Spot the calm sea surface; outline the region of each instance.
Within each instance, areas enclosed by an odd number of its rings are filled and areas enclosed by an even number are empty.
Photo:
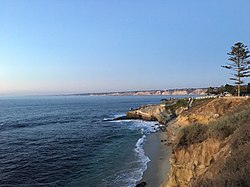
[[[143,172],[149,159],[144,153],[143,148],[143,144],[147,134],[155,131],[155,122],[145,122],[133,120],[123,121],[104,121],[107,119],[112,118],[123,114],[131,108],[137,107],[144,104],[155,103],[159,103],[162,97],[151,96],[143,97],[138,96],[134,97],[97,97],[85,96],[73,97],[49,96],[46,97],[0,98],[0,186],[65,186],[99,187],[112,186],[134,186],[136,181],[140,180]]]

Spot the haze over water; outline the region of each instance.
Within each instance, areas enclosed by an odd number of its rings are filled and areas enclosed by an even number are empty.
[[[198,88],[223,85],[229,81],[230,74],[226,73],[220,66],[227,62],[227,54],[234,43],[240,41],[249,46],[250,42],[249,38],[250,28],[249,15],[250,0],[221,0],[199,1],[195,0],[183,1],[167,1],[161,0],[156,2],[150,0],[136,1],[132,0],[120,1],[104,0],[85,1],[73,0],[75,1],[62,0],[58,1],[44,0],[29,1],[25,0],[0,0],[0,22],[1,26],[0,33],[0,94],[13,94],[18,95],[41,94],[89,93],[96,92],[188,88]]]

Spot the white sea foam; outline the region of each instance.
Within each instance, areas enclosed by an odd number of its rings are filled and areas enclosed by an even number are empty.
[[[146,135],[143,135],[142,138],[141,138],[137,141],[136,146],[134,150],[135,152],[137,157],[138,157],[141,167],[140,169],[135,172],[139,174],[135,175],[137,176],[136,181],[136,182],[142,179],[143,172],[147,169],[147,164],[150,160],[148,156],[146,156],[143,148],[146,138]]]
[[[131,120],[125,119],[127,120],[113,120],[109,122],[119,122],[117,123],[126,122],[131,122],[135,120]]]
[[[114,117],[115,118],[126,116],[126,114],[124,113],[120,114],[115,114]]]
[[[114,117],[112,117],[104,118],[103,121],[111,121],[117,118],[122,117],[127,115],[123,113],[121,114],[115,114]],[[121,120],[117,120],[115,121],[119,121]]]
[[[141,132],[142,136],[136,143],[135,148],[134,150],[140,166],[140,169],[134,171],[133,180],[133,184],[131,184],[131,186],[135,186],[136,182],[140,181],[142,179],[143,173],[147,168],[147,164],[150,160],[148,156],[146,156],[143,148],[147,137],[146,135],[152,133],[153,133],[159,130],[158,123],[154,122],[147,122],[140,120],[134,120],[134,127],[139,128],[137,127],[141,128]]]
[[[135,160],[137,167],[131,170],[122,171],[115,180],[115,183],[120,185],[123,186],[127,186],[131,187],[135,186],[137,182],[141,180],[144,172],[147,168],[147,164],[150,160],[148,156],[146,156],[143,148],[148,134],[158,131],[159,127],[157,122],[148,122],[140,120],[127,120],[125,121],[121,120],[116,122],[122,122],[125,124],[123,125],[128,125],[128,128],[132,130],[140,129],[142,136],[143,137],[139,138],[135,145],[134,151],[136,160]]]
[[[120,123],[122,125],[126,125],[127,128],[134,131],[135,130],[139,130],[142,135],[142,137],[138,139],[135,145],[134,151],[135,155],[135,160],[132,164],[131,162],[131,167],[129,167],[125,170],[121,171],[114,176],[113,175],[113,180],[112,184],[114,185],[118,185],[121,187],[134,187],[138,181],[142,180],[143,173],[147,168],[147,164],[150,160],[148,156],[146,156],[143,148],[148,134],[156,132],[160,129],[159,128],[158,122],[153,121],[147,122],[149,121],[137,120],[117,120],[112,122]],[[121,115],[117,115],[117,117],[119,116]]]
[[[133,123],[128,127],[133,129],[137,128],[140,128],[141,129],[141,133],[144,134],[148,134],[156,132],[160,129],[159,128],[158,122],[150,121],[151,122],[139,120],[131,120]]]
[[[104,118],[103,121],[108,121],[113,120],[113,118]]]
[[[146,139],[146,135],[144,135],[140,138],[139,138],[135,145],[134,151],[136,160],[134,161],[135,162],[130,164],[138,166],[136,168],[130,169],[125,170],[118,173],[117,176],[114,181],[113,181],[115,185],[119,185],[121,187],[134,187],[138,181],[139,181],[142,179],[143,173],[147,168],[147,163],[151,160],[145,154],[143,147],[144,144]]]

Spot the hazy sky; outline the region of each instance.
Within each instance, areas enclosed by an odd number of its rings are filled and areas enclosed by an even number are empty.
[[[229,82],[230,72],[219,67],[227,62],[227,53],[235,42],[240,41],[250,47],[250,0],[211,0],[207,1],[191,0],[181,0],[177,1],[169,0],[15,0],[0,0],[0,94],[13,93],[32,94],[94,92],[132,90],[159,89],[194,87],[219,86]],[[248,78],[245,82],[250,82]]]

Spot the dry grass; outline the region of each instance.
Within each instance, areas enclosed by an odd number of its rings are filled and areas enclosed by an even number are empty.
[[[182,128],[178,136],[179,141],[176,146],[181,147],[186,147],[192,144],[197,143],[203,142],[205,140],[209,138],[215,139],[222,140],[231,135],[238,128],[242,121],[243,121],[249,118],[250,114],[250,107],[248,106],[237,110],[235,112],[220,118],[215,121],[210,122],[208,125],[197,124],[193,124],[186,127]]]
[[[214,139],[221,140],[221,148],[226,145],[229,145],[229,154],[223,157],[223,150],[221,153],[222,157],[218,157],[218,160],[213,160],[207,171],[208,175],[202,175],[194,180],[190,186],[195,187],[218,187],[222,186],[235,187],[246,187],[250,186],[250,162],[249,158],[250,152],[250,100],[248,99],[243,103],[234,108],[231,112],[226,115],[208,123],[207,125],[201,124],[192,124],[181,129],[178,136],[178,142],[175,146],[175,148],[182,149],[196,143],[200,143],[204,141],[209,138]],[[217,173],[211,177],[210,173]],[[227,141],[223,141],[226,137]]]
[[[246,187],[250,186],[250,163],[249,159],[250,151],[250,116],[244,120],[240,122],[238,129],[234,132],[230,140],[231,152],[230,156],[226,158],[225,163],[222,168],[213,167],[212,169],[219,170],[218,174],[213,177],[214,178],[197,179],[192,186],[197,187],[203,186],[204,187],[216,187],[220,186],[237,187]],[[220,160],[222,161],[217,162],[224,162],[224,160]],[[209,171],[212,172],[214,171]]]

